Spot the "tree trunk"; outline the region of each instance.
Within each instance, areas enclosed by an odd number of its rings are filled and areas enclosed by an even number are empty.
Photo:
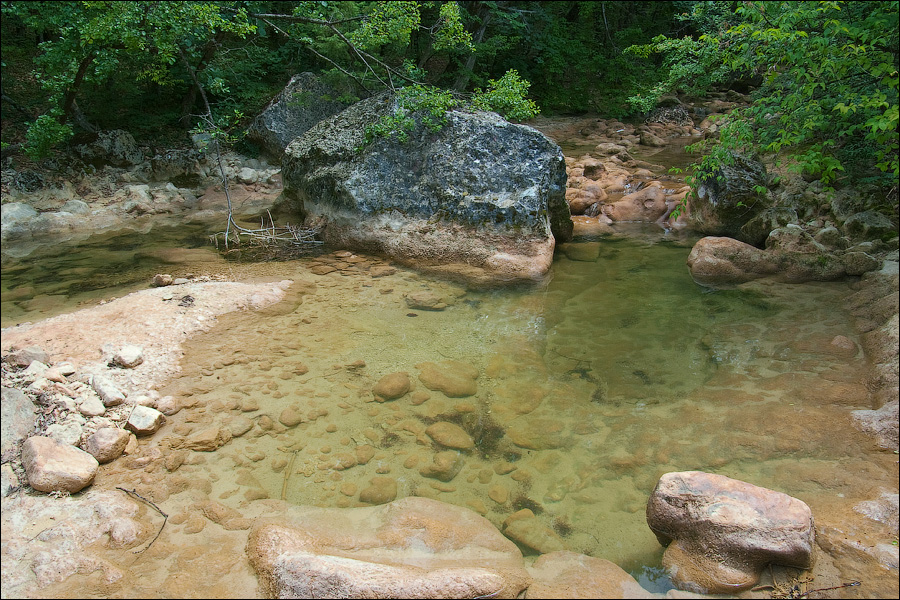
[[[481,23],[473,38],[473,43],[478,44],[483,40],[487,27],[494,16],[487,3],[477,2],[476,14]],[[451,88],[458,92],[463,92],[468,84],[470,78],[473,71],[476,60],[476,56],[473,51],[468,57],[465,65]],[[505,2],[496,2],[498,8],[507,3]]]
[[[62,113],[59,118],[60,124],[64,124],[70,116],[78,123],[78,115],[74,112],[77,110],[76,97],[88,69],[95,58],[95,53],[92,51],[82,59],[72,83],[66,91],[63,98]],[[83,113],[78,112],[83,118]]]
[[[194,70],[195,75],[201,73],[209,64],[214,57],[220,43],[224,37],[224,32],[218,32],[215,37],[207,41],[204,46],[202,54],[197,66]],[[191,112],[197,100],[198,94],[198,88],[196,84],[191,86],[183,99],[180,113],[179,122],[185,128],[189,127],[191,123]]]

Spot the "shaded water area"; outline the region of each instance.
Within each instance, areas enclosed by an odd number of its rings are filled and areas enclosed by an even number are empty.
[[[819,526],[851,535],[875,526],[852,509],[857,504],[898,488],[897,459],[853,427],[851,410],[872,408],[865,384],[868,369],[843,301],[852,291],[847,283],[753,283],[729,290],[710,291],[693,283],[684,263],[695,238],[635,224],[595,238],[580,239],[557,254],[550,278],[544,284],[503,290],[473,290],[399,267],[386,275],[382,259],[339,253],[261,265],[199,259],[167,264],[155,250],[173,244],[207,253],[201,232],[189,232],[179,243],[167,235],[131,237],[135,244],[151,239],[153,248],[125,247],[124,237],[60,250],[53,256],[3,266],[3,325],[97,300],[92,290],[111,296],[144,286],[155,271],[199,270],[234,277],[257,275],[296,280],[286,300],[264,311],[224,314],[214,328],[185,344],[182,375],[159,390],[180,398],[186,407],[142,445],[160,447],[165,455],[180,441],[213,425],[229,427],[248,419],[252,427],[213,453],[194,453],[174,467],[178,475],[207,483],[207,497],[242,511],[265,498],[326,507],[364,506],[363,499],[426,496],[474,509],[498,526],[517,509],[530,508],[541,522],[545,542],[616,562],[653,592],[670,588],[659,566],[663,549],[645,523],[645,505],[660,474],[695,469],[722,474],[793,495],[809,504]],[[148,563],[115,589],[117,595],[189,594],[192,576],[183,574],[197,532],[191,531],[192,498],[171,490],[155,498],[173,517]],[[863,554],[846,554],[836,566],[844,577],[870,581],[863,597],[890,594],[897,580]],[[472,450],[452,450],[454,477],[434,465],[436,456],[447,450],[424,431],[436,421],[457,424],[476,442]],[[166,471],[134,472],[114,465],[95,485],[113,488],[129,477],[159,491]],[[378,401],[371,390],[383,376],[408,372],[413,389],[396,400]],[[404,298],[424,290],[443,298],[448,307],[436,311],[410,308]],[[77,574],[53,591],[60,594],[108,594],[108,588],[79,588]],[[455,384],[440,390],[434,384],[434,372]],[[856,348],[831,343],[838,335],[854,342]]]

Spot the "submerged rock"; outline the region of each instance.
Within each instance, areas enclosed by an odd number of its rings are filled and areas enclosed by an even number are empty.
[[[445,272],[474,277],[473,266],[493,280],[540,279],[550,268],[555,240],[565,241],[571,237],[572,226],[565,197],[566,176],[564,158],[558,146],[537,130],[508,122],[493,113],[449,111],[441,131],[433,132],[420,123],[403,143],[394,138],[379,138],[366,143],[366,129],[394,113],[397,104],[391,95],[383,94],[358,103],[334,117],[318,124],[286,148],[284,162],[285,196],[304,214],[306,226],[320,227],[324,238],[332,245],[383,254],[411,266],[440,266]]]
[[[522,564],[522,553],[486,519],[467,509],[424,498],[410,497],[377,507],[348,509],[329,509],[285,505],[282,516],[257,520],[251,531],[247,549],[251,563],[258,573],[263,591],[270,597],[335,598],[515,598],[532,581]]]
[[[634,578],[620,567],[607,560],[567,551],[555,551],[541,555],[528,570],[535,579],[526,592],[525,598],[606,598],[610,599],[623,598],[654,598],[653,594],[644,589]]]

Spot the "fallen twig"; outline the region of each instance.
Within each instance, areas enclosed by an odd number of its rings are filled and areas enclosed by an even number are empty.
[[[291,459],[285,473],[283,481],[283,485],[281,495],[281,500],[285,500],[289,479],[293,470],[293,467],[299,450],[293,452]]]
[[[145,498],[136,492],[136,490],[128,490],[121,487],[116,487],[120,490],[131,496],[136,498],[144,502],[152,507],[164,517],[163,523],[156,535],[146,547],[139,550],[133,551],[133,553],[141,553],[148,549],[159,537],[167,521],[168,515],[159,508],[155,503],[150,500]]]
[[[811,594],[815,592],[827,591],[846,588],[849,587],[853,587],[861,585],[862,581],[850,581],[852,582],[845,583],[838,586],[829,587],[825,588],[820,588],[814,589],[800,594],[795,598],[804,598]]]

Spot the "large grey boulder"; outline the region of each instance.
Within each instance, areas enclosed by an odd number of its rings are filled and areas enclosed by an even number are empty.
[[[761,194],[758,188],[767,186],[767,173],[763,164],[756,160],[739,154],[732,154],[731,164],[721,164],[709,173],[698,173],[697,197],[690,201],[689,212],[692,227],[705,234],[734,237],[742,240],[741,228],[763,210],[771,206],[771,201],[766,194]]]
[[[121,167],[135,165],[143,162],[143,155],[134,138],[129,132],[122,130],[100,131],[94,140],[88,143],[74,146],[74,151],[86,162],[98,165],[108,164]]]
[[[468,509],[421,497],[409,497],[376,507],[345,509],[334,509],[284,505],[278,517],[257,519],[249,536],[247,551],[266,597],[329,598],[515,598],[529,585],[531,578],[524,568],[521,551],[486,519]]]
[[[704,594],[734,593],[750,588],[758,582],[764,568],[770,563],[802,569],[810,569],[814,561],[815,529],[812,513],[804,502],[785,494],[719,475],[695,471],[664,473],[651,494],[647,506],[647,523],[662,545],[667,547],[663,556],[663,566],[667,568],[675,585],[680,589]]]
[[[247,131],[247,137],[255,143],[259,144],[263,151],[271,157],[280,160],[287,145],[319,122],[344,110],[348,105],[337,100],[338,92],[324,83],[312,73],[306,72],[292,77],[287,85],[253,121]]]
[[[565,197],[566,174],[564,158],[558,146],[541,133],[529,127],[509,123],[494,113],[451,111],[446,114],[446,124],[436,133],[419,123],[405,142],[381,136],[366,144],[366,128],[395,111],[395,99],[387,93],[357,103],[336,116],[318,124],[288,146],[282,165],[286,199],[305,216],[306,226],[319,227],[326,242],[339,247],[384,254],[402,263],[418,267],[440,266],[441,271],[471,279],[485,278],[491,281],[540,279],[550,268],[555,240],[566,241],[571,237],[572,225]]]

